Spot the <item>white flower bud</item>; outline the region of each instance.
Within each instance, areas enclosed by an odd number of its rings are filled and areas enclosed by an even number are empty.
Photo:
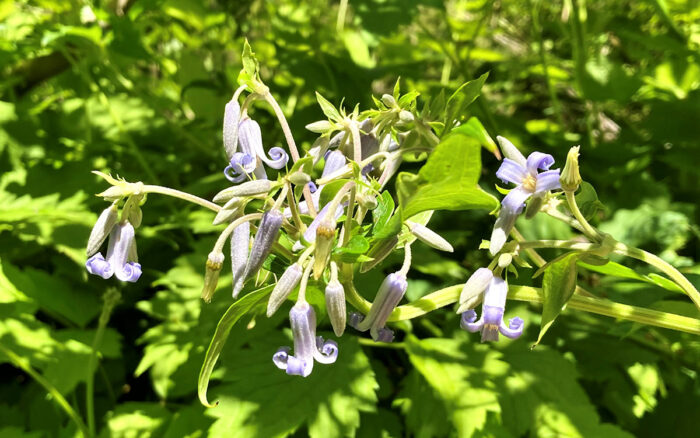
[[[346,311],[346,304],[344,288],[340,282],[336,280],[332,280],[327,286],[325,290],[325,297],[327,312],[335,334],[338,336],[342,336],[346,326],[346,320],[347,316]]]
[[[276,284],[269,298],[266,315],[270,317],[275,313],[284,302],[290,294],[298,285],[302,276],[303,271],[302,266],[298,263],[294,263],[287,268]]]
[[[412,113],[408,111],[404,110],[401,110],[399,114],[399,118],[402,122],[406,123],[410,123],[414,121],[414,117]]]
[[[388,94],[384,94],[383,96],[382,94],[381,100],[384,104],[385,105],[390,108],[396,107],[397,105],[396,101],[393,96]]]
[[[445,240],[445,239],[433,231],[423,225],[409,221],[405,221],[406,224],[414,235],[421,241],[434,248],[442,251],[453,252],[454,250],[450,243]]]
[[[245,197],[266,194],[271,190],[272,184],[269,180],[263,179],[250,181],[222,190],[213,198],[213,202],[217,203],[226,202],[235,197]]]
[[[118,220],[118,211],[116,206],[112,205],[103,211],[98,218],[93,228],[89,237],[86,252],[88,257],[94,255],[109,235],[114,226]]]
[[[460,305],[456,313],[460,314],[468,310],[473,309],[480,299],[482,294],[489,285],[493,277],[493,272],[486,268],[479,268],[472,274],[465,284],[460,295],[459,301]]]
[[[324,133],[329,130],[332,129],[332,123],[326,120],[322,120],[320,121],[314,122],[306,125],[306,129],[311,131],[315,133]]]
[[[497,140],[505,157],[511,159],[525,168],[527,165],[527,161],[523,154],[508,140],[504,137],[500,136],[497,136]]]

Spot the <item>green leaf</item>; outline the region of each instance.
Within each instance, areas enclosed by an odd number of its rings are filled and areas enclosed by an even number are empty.
[[[340,179],[329,183],[324,186],[320,196],[319,203],[321,207],[325,206],[327,203],[331,202],[338,192],[349,180],[345,179]]]
[[[419,438],[427,438],[439,436],[447,436],[451,428],[444,420],[447,416],[447,411],[442,401],[421,375],[415,369],[410,371],[402,384],[402,390],[393,401],[392,405],[399,408],[405,417],[406,427],[411,436]]]
[[[398,176],[397,187],[403,217],[409,217],[426,210],[458,210],[479,209],[494,210],[498,205],[497,199],[484,191],[477,185],[481,171],[481,146],[476,140],[467,136],[463,133],[458,132],[448,136],[437,145],[435,149],[417,175],[403,172]]]
[[[444,121],[445,127],[443,132],[449,132],[454,124],[456,119],[462,116],[462,114],[467,107],[478,97],[485,82],[489,74],[488,72],[482,75],[477,79],[467,82],[459,87],[450,97],[447,101],[445,117]]]
[[[360,67],[368,69],[374,68],[376,65],[376,61],[371,56],[368,45],[360,32],[347,29],[342,34],[342,39],[346,49],[348,52],[353,62]]]
[[[378,385],[368,359],[360,347],[355,337],[344,336],[338,340],[339,354],[336,363],[326,365],[315,362],[312,374],[305,378],[288,375],[274,366],[271,357],[280,346],[293,345],[289,330],[285,336],[279,329],[250,340],[250,346],[234,350],[228,350],[222,357],[222,365],[226,370],[224,379],[227,383],[217,388],[216,393],[220,403],[218,407],[207,412],[218,418],[210,430],[210,436],[228,436],[234,430],[237,438],[278,437],[285,436],[298,430],[303,424],[308,427],[299,434],[320,438],[352,437],[359,426],[361,412],[374,412],[377,399],[376,392]]]
[[[590,271],[620,278],[632,279],[641,281],[656,285],[670,291],[681,293],[685,293],[682,289],[672,281],[666,278],[653,273],[646,275],[640,274],[632,269],[615,262],[609,261],[603,265],[595,265],[582,261],[578,261],[578,265]]]
[[[164,431],[166,426],[172,415],[165,407],[158,403],[136,402],[127,402],[118,406],[110,415],[107,421],[108,437],[120,438],[143,437],[145,438],[161,436]]]
[[[565,308],[566,304],[575,291],[577,278],[576,265],[579,253],[570,253],[565,257],[550,265],[545,271],[542,283],[543,297],[543,305],[541,326],[536,345],[540,342],[543,336],[560,313]]]
[[[495,142],[490,136],[479,119],[475,117],[471,117],[467,122],[452,130],[452,133],[457,132],[461,132],[479,141],[484,148],[493,154],[498,156],[500,155],[497,144]]]
[[[582,213],[587,220],[591,219],[600,211],[605,209],[603,203],[598,200],[597,194],[593,186],[587,182],[583,181],[580,186],[579,192],[575,195],[576,201]]]
[[[263,308],[266,299],[273,289],[274,285],[270,285],[256,291],[249,293],[232,304],[222,317],[217,326],[216,331],[207,350],[205,358],[200,373],[198,381],[198,396],[201,403],[208,407],[214,407],[218,402],[214,404],[210,404],[207,399],[207,390],[211,374],[218,358],[221,352],[233,325],[244,315],[252,311],[258,307]]]
[[[338,122],[338,123],[342,121],[342,117],[336,108],[326,99],[318,92],[316,92],[316,96],[318,103],[321,107],[322,111],[327,118],[332,121]]]
[[[258,62],[252,49],[247,39],[244,41],[244,46],[242,54],[242,60],[243,70],[248,77],[252,79],[257,78],[259,66]]]
[[[360,255],[364,254],[370,247],[368,240],[364,237],[360,235],[354,235],[347,243],[346,245],[334,250],[333,254],[339,257],[341,261],[348,263],[352,263],[356,261]]]

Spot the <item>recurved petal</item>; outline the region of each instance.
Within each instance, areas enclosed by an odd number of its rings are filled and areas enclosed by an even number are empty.
[[[496,176],[505,183],[512,183],[517,185],[521,184],[527,173],[525,168],[516,162],[508,158],[504,158],[499,168],[496,173]]]
[[[555,169],[543,172],[537,175],[537,180],[536,184],[535,193],[537,194],[552,190],[557,189],[561,187],[560,178],[560,169]]]
[[[554,159],[551,155],[539,152],[533,152],[528,156],[526,168],[529,174],[536,175],[538,169],[543,170],[548,170],[554,162]]]

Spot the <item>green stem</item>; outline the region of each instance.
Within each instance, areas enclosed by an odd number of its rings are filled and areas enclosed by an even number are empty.
[[[336,29],[338,34],[342,34],[346,17],[348,2],[348,0],[340,0],[340,4],[339,6],[336,25]]]
[[[571,211],[576,219],[580,224],[583,228],[583,231],[586,236],[593,241],[596,241],[600,239],[600,233],[593,227],[590,224],[585,218],[580,211],[576,201],[574,193],[570,191],[566,191],[565,193],[568,205]]]
[[[82,419],[58,390],[47,380],[40,374],[31,367],[28,360],[16,354],[6,347],[0,344],[0,352],[9,358],[13,365],[23,370],[47,391],[51,395],[53,399],[77,426],[84,438],[90,437],[89,431]]]
[[[219,205],[191,194],[174,189],[155,185],[143,185],[143,193],[153,193],[160,194],[177,198],[202,206],[215,212],[218,212],[222,209]]]
[[[121,296],[116,289],[111,289],[104,295],[104,304],[98,322],[98,326],[91,348],[91,354],[88,363],[86,381],[86,407],[88,427],[90,436],[95,436],[94,399],[94,369],[99,348],[112,311],[119,300]]]
[[[599,244],[588,243],[571,240],[536,240],[534,241],[522,241],[518,242],[519,247],[523,249],[534,248],[547,248],[568,249],[584,251],[588,251],[596,248],[600,246]]]
[[[659,257],[646,251],[636,248],[632,248],[622,243],[617,242],[613,250],[614,253],[634,258],[640,260],[657,268],[670,277],[691,299],[700,310],[700,294],[690,281],[674,267]]]

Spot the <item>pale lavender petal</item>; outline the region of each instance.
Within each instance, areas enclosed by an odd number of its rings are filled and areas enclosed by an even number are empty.
[[[239,130],[238,139],[242,152],[251,156],[257,156],[259,151],[263,150],[261,131],[259,124],[250,118],[246,118],[239,123]]]
[[[515,224],[518,214],[514,213],[507,209],[502,208],[496,221],[495,222],[493,231],[490,240],[490,245],[489,250],[491,255],[494,255],[500,251],[506,242],[510,232]]]
[[[267,164],[270,167],[274,169],[279,169],[283,168],[288,163],[289,157],[286,151],[280,147],[272,147],[269,151],[269,159],[263,152],[260,156],[261,160]]]
[[[326,154],[324,168],[322,174],[322,178],[323,178],[335,172],[345,166],[346,162],[346,158],[342,152],[337,150],[333,151],[330,151]]]
[[[554,162],[554,159],[551,155],[539,152],[532,152],[527,159],[527,171],[532,175],[536,175],[538,169],[544,170],[548,170]]]
[[[112,267],[114,274],[119,280],[131,282],[137,281],[141,274],[141,265],[133,262],[127,262],[130,248],[133,244],[135,232],[133,226],[128,222],[124,222],[116,225],[113,229],[109,240],[108,251],[106,259]]]
[[[108,279],[112,276],[114,272],[112,267],[105,259],[101,253],[97,253],[91,257],[86,261],[86,267],[87,271],[91,274],[100,276],[104,279]]]
[[[223,139],[224,147],[228,157],[231,158],[236,151],[237,147],[237,138],[240,113],[240,106],[237,101],[231,100],[226,104],[225,109],[223,123]]]
[[[288,365],[289,353],[291,351],[290,347],[286,346],[284,347],[280,347],[277,351],[273,356],[273,362],[279,369],[286,370]]]
[[[244,278],[247,279],[258,272],[271,250],[273,245],[277,240],[284,217],[281,212],[277,210],[270,210],[264,213],[260,223],[251,248],[249,258],[246,267]]]
[[[403,297],[407,288],[407,283],[405,275],[399,272],[388,275],[381,285],[366,317],[354,327],[360,331],[365,331],[371,328],[373,336],[375,339],[379,330],[384,327],[390,315]]]
[[[509,338],[513,339],[517,338],[522,335],[524,327],[524,321],[519,317],[515,317],[510,319],[508,327],[502,320],[499,327],[500,333]]]
[[[556,169],[543,172],[537,175],[536,180],[537,178],[535,193],[537,194],[552,190],[557,189],[561,187],[560,182],[560,169]]]
[[[289,375],[298,375],[303,377],[307,377],[311,372],[313,368],[313,360],[309,361],[302,359],[300,359],[294,356],[289,356],[287,360],[287,364],[286,373]]]
[[[525,201],[533,194],[521,187],[516,187],[507,194],[504,198],[501,203],[503,208],[504,209],[515,214],[519,214],[522,212],[525,205]]]
[[[461,324],[463,329],[466,324],[474,323],[477,319],[477,314],[475,310],[471,309],[462,313],[461,318]]]
[[[505,183],[509,182],[517,185],[521,184],[527,173],[526,169],[520,165],[516,162],[508,158],[504,158],[499,168],[496,173],[496,175],[499,179]]]
[[[316,344],[317,348],[314,354],[314,359],[318,362],[322,364],[330,364],[335,362],[337,358],[338,354],[338,346],[336,342],[332,340],[328,340],[324,342],[324,340],[320,335],[316,339]]]
[[[484,324],[483,318],[475,322],[476,312],[472,310],[473,314],[468,312],[463,312],[460,324],[461,328],[473,333],[481,330]]]

